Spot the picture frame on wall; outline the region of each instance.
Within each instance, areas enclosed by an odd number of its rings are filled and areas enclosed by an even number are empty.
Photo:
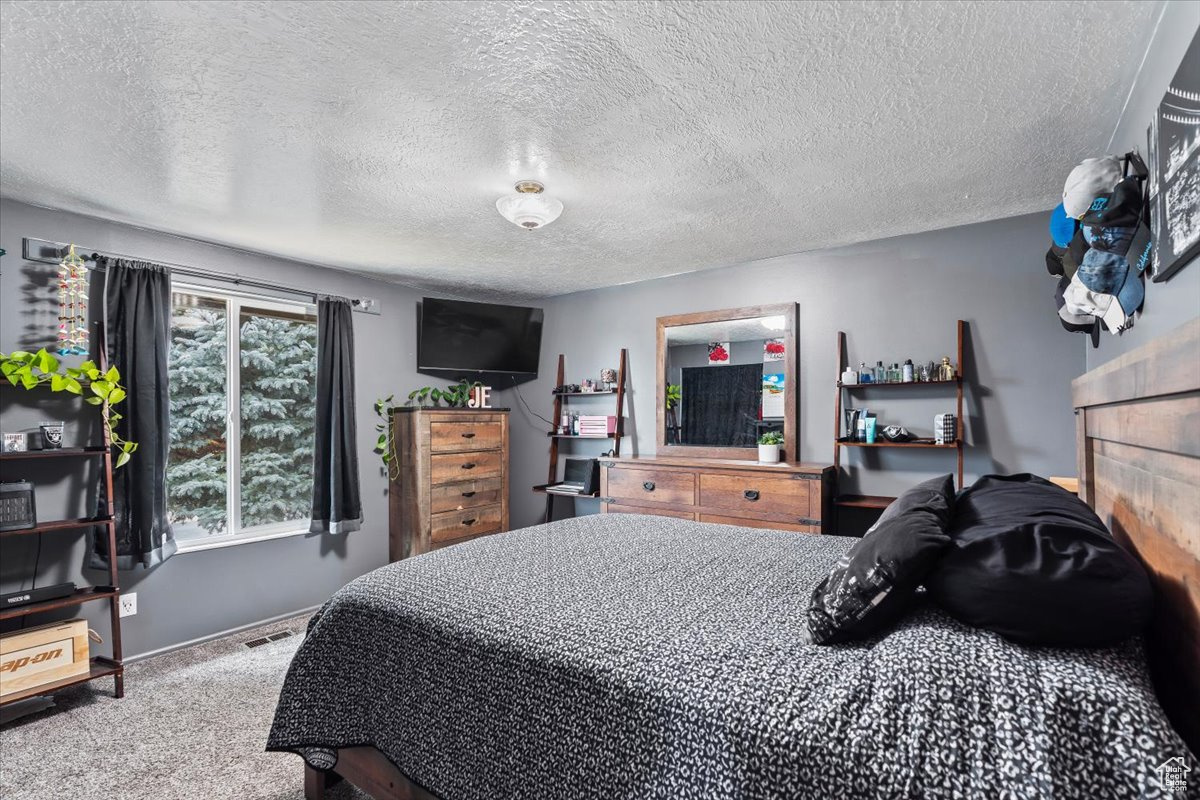
[[[1154,243],[1153,282],[1166,282],[1200,254],[1200,34],[1193,39],[1156,111],[1147,134],[1150,178],[1149,182],[1151,225]]]

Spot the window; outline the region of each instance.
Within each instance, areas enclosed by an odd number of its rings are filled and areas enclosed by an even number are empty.
[[[255,539],[307,530],[310,515],[317,337],[315,308],[302,304],[262,300],[206,289],[177,287],[173,297],[169,375],[171,387],[171,434],[167,473],[168,511],[180,550]]]

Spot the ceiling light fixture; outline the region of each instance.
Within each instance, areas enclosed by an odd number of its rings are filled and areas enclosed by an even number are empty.
[[[531,230],[543,227],[557,219],[563,211],[562,202],[545,194],[543,185],[538,181],[527,180],[518,182],[515,186],[515,193],[501,197],[495,204],[500,214],[511,222],[523,228]]]

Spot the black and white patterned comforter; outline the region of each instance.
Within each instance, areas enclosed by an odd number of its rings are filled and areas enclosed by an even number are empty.
[[[267,749],[299,751],[315,765],[329,767],[328,748],[371,744],[387,754],[404,774],[444,800],[674,798],[1049,798],[1180,797],[1160,788],[1155,768],[1176,755],[1197,766],[1156,703],[1138,642],[1100,651],[1019,647],[924,607],[898,629],[874,642],[828,647],[808,643],[805,620],[811,589],[854,540],[702,524],[649,516],[610,515],[579,518],[488,537],[381,568],[343,587],[313,618],[283,687]]]

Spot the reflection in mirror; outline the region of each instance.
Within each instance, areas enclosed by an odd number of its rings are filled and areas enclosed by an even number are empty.
[[[665,328],[667,400],[665,444],[690,446],[754,447],[760,435],[768,431],[784,431],[785,405],[785,333],[789,323],[782,314],[675,326]]]

